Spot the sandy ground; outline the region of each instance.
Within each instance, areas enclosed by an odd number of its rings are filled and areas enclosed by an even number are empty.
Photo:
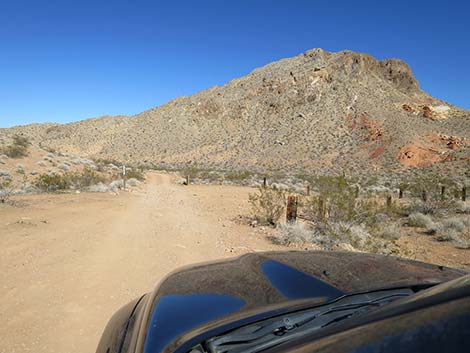
[[[85,193],[77,194],[25,196],[14,200],[22,207],[7,206],[0,209],[0,331],[0,353],[27,352],[56,352],[81,353],[94,352],[107,320],[120,307],[136,297],[150,290],[166,274],[183,265],[238,255],[249,251],[281,249],[266,240],[266,231],[252,228],[237,221],[237,216],[249,212],[246,208],[249,188],[218,186],[184,186],[173,184],[169,175],[149,174],[147,183],[137,192],[123,192],[118,195]]]
[[[248,195],[254,189],[243,187],[192,185],[186,186],[174,184],[170,175],[150,173],[147,182],[134,192],[122,192],[118,195],[92,193],[31,195],[14,198],[16,206],[0,205],[0,331],[0,353],[28,352],[41,353],[83,353],[94,352],[105,325],[112,314],[124,304],[150,290],[168,273],[183,265],[229,257],[252,251],[284,249],[266,240],[275,231],[261,227],[252,228],[239,218],[249,214]],[[400,245],[407,249],[408,258],[455,267],[470,268],[469,251],[456,249],[450,243],[440,243],[424,235],[410,234],[399,239]]]

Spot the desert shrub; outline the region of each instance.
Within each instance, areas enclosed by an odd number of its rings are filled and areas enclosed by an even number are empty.
[[[461,218],[462,223],[467,227],[470,227],[470,217],[466,216],[466,217]]]
[[[366,226],[362,224],[356,224],[349,222],[330,222],[317,224],[311,229],[301,223],[282,224],[278,227],[279,232],[276,238],[276,242],[285,245],[298,245],[313,244],[328,250],[339,249],[379,252],[386,248],[382,245],[385,243],[382,239],[374,237],[369,233]]]
[[[379,236],[385,239],[392,240],[396,240],[400,238],[401,234],[401,228],[400,224],[395,223],[391,223],[386,225],[385,225],[381,231],[379,232]]]
[[[413,213],[408,216],[408,225],[412,227],[417,227],[426,228],[430,227],[433,223],[432,218],[427,215],[417,212]]]
[[[17,158],[24,157],[28,155],[28,148],[30,144],[29,139],[26,137],[19,135],[15,135],[14,134],[12,143],[3,148],[2,149],[2,153],[11,158]]]
[[[413,213],[419,213],[427,215],[437,215],[445,213],[452,209],[451,202],[448,200],[428,200],[427,202],[419,201],[415,201],[403,208],[403,215],[409,215]]]
[[[470,214],[470,202],[458,201],[456,204],[456,210],[458,213],[469,214]]]
[[[248,171],[244,170],[246,171],[232,171],[228,172],[225,176],[225,179],[231,182],[233,182],[235,183],[243,181],[250,178],[252,175],[252,173]]]
[[[131,179],[138,179],[136,180],[141,181],[145,180],[145,175],[143,171],[140,169],[134,168],[126,172],[126,178]]]
[[[131,178],[126,181],[126,185],[133,187],[134,187],[138,186],[140,182],[135,178]]]
[[[304,203],[305,211],[311,218],[323,221],[327,218],[333,221],[351,221],[357,216],[356,203],[358,195],[358,188],[355,186],[343,176],[320,176],[315,178],[314,184],[318,190],[318,194],[310,196]]]
[[[295,223],[281,224],[278,228],[279,232],[276,238],[276,242],[282,245],[292,245],[313,244],[318,242],[315,238],[315,233],[311,230],[307,228],[307,226],[302,223],[299,222]]]
[[[82,171],[68,172],[62,174],[56,173],[46,174],[42,174],[38,176],[34,184],[39,189],[43,191],[48,191],[48,192],[73,188],[78,189],[83,189],[93,185],[106,182],[106,178],[102,176],[89,167],[85,167]]]
[[[463,222],[459,219],[454,217],[455,218],[450,218],[442,221],[442,225],[444,230],[448,229],[452,229],[459,233],[463,232],[465,228],[465,226]]]
[[[20,174],[24,174],[25,173],[24,166],[21,164],[17,164],[16,167],[16,173]]]
[[[321,223],[315,227],[315,235],[314,239],[320,240],[319,244],[323,245],[327,249],[331,250],[335,248],[370,252],[375,253],[390,253],[391,241],[371,234],[365,224],[356,224],[352,222],[342,222],[335,222]]]
[[[56,174],[42,174],[37,177],[34,183],[35,187],[42,191],[50,192],[55,191],[68,189],[71,185],[69,180],[66,175]]]
[[[197,178],[210,183],[219,182],[223,179],[221,174],[215,171],[203,170],[199,172]]]
[[[106,178],[102,176],[90,167],[86,167],[81,171],[73,172],[64,174],[64,178],[68,180],[69,185],[79,189],[85,188],[99,183],[104,183],[106,180]]]
[[[204,171],[205,170],[195,166],[188,166],[180,171],[180,173],[184,178],[189,177],[190,179],[194,179],[197,178],[200,173]]]
[[[46,163],[43,161],[39,161],[35,163],[38,165],[44,167],[46,167]]]
[[[448,228],[440,231],[436,238],[439,241],[459,241],[458,233],[455,229],[449,228]]]
[[[100,182],[101,183],[95,184],[97,185],[92,185],[87,188],[87,191],[92,192],[104,193],[109,191],[110,189],[108,186]]]
[[[64,171],[69,171],[70,167],[69,169],[69,166],[64,163],[61,163],[56,167]]]
[[[110,183],[109,186],[110,191],[111,191],[115,192],[119,190],[117,189],[122,189],[124,185],[122,179],[118,179],[120,180],[116,180]]]
[[[10,172],[2,170],[0,170],[0,177],[4,178],[5,179],[11,179],[11,176]]]
[[[7,202],[12,193],[12,189],[10,188],[11,182],[11,180],[2,180],[4,181],[0,181],[0,203],[4,203]]]
[[[432,222],[426,226],[426,234],[431,235],[435,235],[441,233],[442,229],[443,231],[443,226],[441,222]]]
[[[411,193],[415,197],[421,197],[423,191],[426,191],[427,197],[429,201],[436,200],[440,200],[452,198],[456,191],[458,192],[459,188],[458,184],[450,178],[445,177],[440,174],[428,174],[417,177],[413,179],[408,183],[407,188]],[[441,194],[441,187],[444,186],[446,191],[443,197]]]
[[[261,224],[276,225],[284,210],[286,202],[286,192],[273,187],[259,187],[257,193],[251,194],[249,196],[249,202],[252,209],[253,217]]]
[[[93,158],[94,163],[98,164],[109,165],[111,164],[117,166],[123,165],[121,164],[123,163],[114,159],[104,158]]]

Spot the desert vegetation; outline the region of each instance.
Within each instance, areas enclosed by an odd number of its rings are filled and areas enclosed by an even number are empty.
[[[6,156],[10,158],[17,158],[24,157],[28,155],[28,148],[31,144],[28,138],[24,136],[18,135],[13,135],[11,143],[5,146],[0,148],[0,154],[4,154]]]
[[[470,204],[465,200],[465,188],[457,183],[447,180],[442,180],[435,176],[424,178],[419,178],[408,183],[405,190],[403,183],[397,183],[396,188],[373,185],[362,185],[356,180],[342,176],[318,176],[310,179],[311,193],[307,195],[310,190],[298,193],[294,187],[282,192],[274,186],[259,187],[258,191],[250,195],[249,199],[252,209],[253,219],[260,223],[277,227],[277,236],[272,239],[279,244],[300,247],[314,247],[332,250],[337,249],[406,255],[397,243],[400,237],[421,234],[431,237],[437,241],[448,241],[461,248],[470,248]],[[296,222],[285,222],[285,201],[288,194],[297,197],[298,217]]]
[[[86,191],[93,192],[116,192],[124,187],[124,182],[122,174],[122,164],[115,161],[96,161],[69,153],[65,153],[47,148],[39,147],[29,143],[29,137],[15,135],[10,139],[3,139],[3,145],[2,152],[14,151],[14,153],[0,153],[0,193],[3,204],[12,196],[19,194],[46,192]],[[137,187],[145,178],[145,168],[131,166],[126,169],[126,187]],[[11,144],[5,144],[5,141],[11,141]]]
[[[12,191],[10,187],[11,183],[11,181],[9,180],[4,180],[0,181],[0,203],[6,203],[11,195]]]

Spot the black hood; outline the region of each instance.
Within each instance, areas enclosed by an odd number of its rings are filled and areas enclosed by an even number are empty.
[[[437,266],[385,256],[357,253],[323,252],[290,252],[252,253],[230,260],[193,266],[176,271],[163,280],[155,290],[145,298],[140,319],[141,323],[138,337],[136,337],[137,352],[155,353],[163,352],[184,351],[210,330],[212,334],[290,310],[303,308],[327,302],[346,294],[382,289],[441,283],[462,276],[465,272]]]

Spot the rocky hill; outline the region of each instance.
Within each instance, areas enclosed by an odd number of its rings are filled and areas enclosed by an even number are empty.
[[[443,172],[464,173],[470,165],[470,112],[430,96],[421,90],[408,65],[402,61],[395,59],[380,61],[366,54],[347,51],[332,53],[319,49],[313,49],[293,58],[281,60],[257,69],[244,77],[236,79],[221,87],[214,87],[191,96],[177,98],[163,105],[131,117],[102,117],[69,124],[39,124],[0,130],[3,140],[16,133],[27,135],[37,144],[52,149],[87,157],[168,166],[184,166],[190,164],[208,168],[295,171],[326,173],[389,173],[422,170],[435,170]]]

